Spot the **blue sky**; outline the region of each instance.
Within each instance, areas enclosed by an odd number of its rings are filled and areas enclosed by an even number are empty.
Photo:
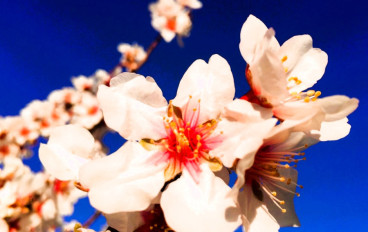
[[[248,15],[253,14],[275,29],[278,40],[282,43],[293,35],[310,34],[314,42],[314,46],[326,51],[329,56],[329,62],[324,76],[313,89],[321,90],[323,96],[341,94],[360,99],[360,107],[349,118],[352,129],[349,136],[337,142],[320,143],[307,150],[307,160],[299,164],[299,183],[305,185],[300,198],[295,199],[296,209],[302,225],[300,228],[287,228],[280,231],[368,231],[368,201],[365,195],[368,191],[367,157],[364,145],[367,140],[368,123],[366,119],[368,91],[367,65],[368,61],[368,17],[361,3],[341,0],[336,1],[256,0],[237,0],[227,1],[203,0],[204,8],[193,12],[193,28],[189,38],[184,39],[184,47],[179,47],[175,40],[170,43],[161,43],[152,55],[148,63],[140,70],[140,74],[153,76],[163,90],[165,97],[169,99],[174,97],[181,77],[192,62],[197,59],[208,60],[212,54],[217,53],[227,59],[232,69],[236,86],[236,96],[239,97],[249,89],[244,76],[245,63],[238,49],[241,27]],[[79,74],[89,75],[99,68],[110,70],[117,62],[120,56],[116,49],[117,44],[121,42],[136,42],[147,47],[157,34],[151,26],[147,0],[91,1],[71,0],[43,1],[39,0],[21,1],[2,0],[0,4],[0,116],[17,115],[22,108],[33,99],[45,99],[52,90],[71,85],[70,78]],[[80,207],[74,215],[82,221],[89,217],[90,213]],[[106,141],[115,149],[120,145],[121,139],[111,136]],[[26,163],[31,163],[36,171],[40,167],[36,158]],[[89,202],[85,200],[81,205],[85,205]]]

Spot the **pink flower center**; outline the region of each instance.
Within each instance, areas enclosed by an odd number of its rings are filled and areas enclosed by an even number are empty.
[[[166,162],[168,165],[165,171],[165,177],[167,181],[173,178],[185,168],[192,176],[195,181],[197,181],[200,170],[200,164],[203,162],[208,162],[218,169],[221,164],[219,160],[209,156],[209,151],[217,146],[221,139],[219,135],[215,136],[212,135],[218,123],[216,119],[209,120],[203,123],[199,124],[200,106],[200,99],[198,102],[197,107],[189,109],[191,98],[191,96],[189,102],[184,106],[183,113],[179,107],[173,106],[171,102],[169,104],[167,116],[163,118],[163,119],[167,136],[157,141],[149,140],[149,144],[154,144],[158,146],[160,151],[155,157],[155,162]]]

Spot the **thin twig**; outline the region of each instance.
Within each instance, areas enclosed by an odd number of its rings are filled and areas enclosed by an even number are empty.
[[[153,51],[161,41],[162,39],[162,37],[159,33],[158,35],[152,43],[151,43],[146,52],[146,57],[139,63],[137,68],[131,71],[133,72],[137,72],[146,62]]]
[[[90,216],[90,218],[88,218],[86,222],[81,226],[84,228],[89,228],[101,214],[101,212],[99,211],[95,211],[93,215]]]

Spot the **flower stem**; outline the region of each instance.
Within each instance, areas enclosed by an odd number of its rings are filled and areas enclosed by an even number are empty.
[[[146,52],[146,57],[139,63],[137,68],[131,71],[133,72],[137,72],[146,62],[153,51],[162,40],[162,38],[161,34],[158,34],[155,39],[153,42],[152,40],[152,42],[148,48]]]
[[[84,228],[89,228],[97,219],[101,214],[101,212],[99,211],[95,211],[93,215],[90,216],[87,220],[82,226]]]

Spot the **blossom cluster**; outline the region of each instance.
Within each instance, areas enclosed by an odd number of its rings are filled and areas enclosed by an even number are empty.
[[[251,90],[239,99],[235,98],[235,86],[231,67],[224,58],[216,54],[211,57],[208,62],[200,59],[193,62],[181,79],[175,98],[167,101],[153,77],[144,77],[136,72],[147,60],[157,41],[146,51],[138,45],[119,44],[118,49],[122,54],[120,62],[111,72],[100,70],[90,77],[80,76],[71,79],[74,87],[53,91],[45,101],[34,101],[21,111],[20,116],[0,118],[0,159],[4,167],[0,171],[0,231],[52,231],[63,224],[61,217],[73,212],[73,203],[81,196],[88,195],[91,205],[106,217],[109,231],[131,232],[156,231],[179,231],[183,232],[200,231],[233,231],[239,227],[249,232],[262,231],[278,231],[281,226],[301,226],[292,202],[303,186],[298,183],[297,163],[305,159],[305,149],[322,141],[338,140],[348,135],[350,131],[347,116],[357,108],[359,100],[341,95],[322,97],[321,91],[310,89],[324,74],[327,63],[327,53],[312,46],[312,38],[308,35],[294,36],[281,45],[275,38],[275,31],[251,14],[241,28],[239,49],[246,63],[245,75]],[[187,36],[191,27],[191,10],[201,8],[202,4],[197,0],[160,0],[150,5],[153,26],[167,43],[177,36]],[[40,144],[39,157],[46,171],[34,174],[20,160],[40,136],[48,138],[48,142]],[[107,155],[102,142],[103,135],[110,129],[119,133],[126,141],[117,151]],[[94,231],[76,224],[63,228],[80,232]],[[234,186],[229,186],[230,173],[237,177]]]

